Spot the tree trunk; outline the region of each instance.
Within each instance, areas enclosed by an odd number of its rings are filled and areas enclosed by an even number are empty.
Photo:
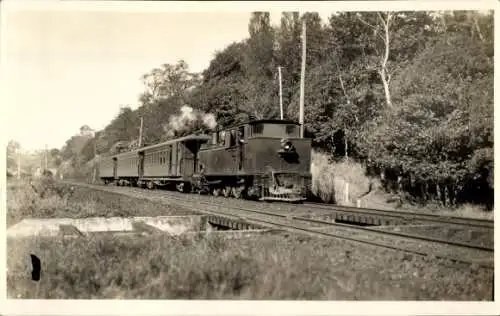
[[[381,21],[384,28],[385,34],[384,40],[385,48],[385,52],[381,62],[380,68],[378,72],[381,78],[384,88],[385,95],[387,107],[392,108],[392,103],[389,85],[391,77],[387,70],[387,63],[389,58],[390,48],[390,36],[389,31],[390,25],[390,21],[392,17],[392,13],[388,12],[385,20],[380,13],[378,15]]]
[[[440,205],[444,206],[443,193],[442,195],[441,189],[441,185],[440,187],[439,182],[437,182],[436,185],[436,192],[437,200],[438,200]]]

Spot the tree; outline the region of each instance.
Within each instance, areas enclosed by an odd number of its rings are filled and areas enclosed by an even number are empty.
[[[358,14],[357,17],[362,23],[373,29],[373,35],[377,41],[381,41],[383,44],[383,49],[380,49],[376,43],[372,46],[377,53],[379,59],[377,67],[377,71],[383,84],[386,104],[388,108],[392,107],[391,95],[389,86],[391,79],[391,72],[388,68],[389,57],[391,48],[391,32],[390,30],[392,22],[394,18],[394,12],[388,12],[382,13],[377,11],[376,13],[364,14]]]
[[[13,170],[17,170],[17,166],[18,162],[17,156],[21,150],[21,146],[18,142],[14,140],[10,140],[8,143],[6,150],[7,162],[6,167],[7,165],[7,169]]]
[[[301,46],[301,24],[299,12],[282,12],[281,25],[276,31],[276,36],[277,48],[276,55],[277,65],[282,67],[282,88],[284,112],[286,113],[288,107],[292,101],[292,98],[295,92],[295,88],[299,85],[300,81]]]
[[[246,100],[244,107],[246,113],[248,117],[263,118],[273,118],[277,117],[278,112],[278,85],[276,73],[277,73],[277,67],[274,56],[275,36],[274,31],[270,24],[270,17],[269,12],[252,12],[249,24],[249,33],[250,37],[247,41],[247,48],[245,56],[245,73],[247,79],[243,85],[244,89],[243,91]]]
[[[189,71],[187,63],[183,60],[179,60],[176,65],[164,64],[159,68],[155,68],[148,73],[142,76],[145,87],[145,92],[141,95],[140,100],[144,105],[152,102],[161,100],[176,96],[183,95],[188,89],[198,85],[201,79],[200,75]]]
[[[93,128],[92,130],[88,125],[84,125],[80,127],[80,135],[85,136],[92,135],[94,132]]]
[[[492,172],[493,124],[493,68],[488,41],[485,36],[471,36],[471,27],[452,27],[452,23],[448,20],[447,29],[436,34],[436,38],[416,55],[414,59],[395,75],[393,81],[393,90],[394,102],[399,105],[371,123],[360,139],[362,146],[370,157],[389,169],[394,169],[422,182],[418,194],[423,201],[429,199],[428,192],[430,187],[446,188],[456,196],[450,197],[448,203],[478,195],[470,193],[471,187],[479,185],[484,187],[483,191],[488,189]]]
[[[223,125],[232,124],[245,116],[245,105],[247,101],[245,94],[244,85],[247,79],[246,76],[244,60],[247,47],[246,43],[233,43],[221,51],[216,52],[215,56],[210,63],[208,67],[203,73],[203,83],[194,90],[188,103],[194,107],[205,112],[212,113],[216,116],[216,121]]]

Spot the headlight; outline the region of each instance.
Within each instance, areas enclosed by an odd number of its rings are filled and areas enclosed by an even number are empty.
[[[289,152],[289,151],[293,151],[293,146],[291,142],[287,139],[282,139],[281,142],[280,146],[282,150]]]

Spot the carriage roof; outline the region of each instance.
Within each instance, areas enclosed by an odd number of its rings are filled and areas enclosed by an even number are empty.
[[[179,142],[200,141],[208,141],[212,138],[205,134],[193,134],[190,135],[165,141],[160,143],[139,148],[129,151],[123,152],[108,156],[108,158],[121,157],[152,149]],[[278,124],[288,124],[301,125],[296,121],[292,120],[270,119],[262,119],[258,120],[250,120],[243,123],[235,124],[218,130],[227,130],[246,125],[253,125],[261,123]]]
[[[132,154],[148,150],[153,149],[167,145],[181,142],[200,141],[207,141],[211,139],[211,137],[207,135],[201,134],[202,135],[196,134],[192,135],[190,135],[165,141],[160,143],[143,147],[139,148],[129,151],[116,154],[109,156],[109,158],[126,156]]]

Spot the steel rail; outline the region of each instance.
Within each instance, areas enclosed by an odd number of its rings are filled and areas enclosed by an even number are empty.
[[[415,220],[415,219],[430,222],[450,224],[472,227],[494,229],[494,221],[486,219],[480,219],[434,214],[426,214],[409,211],[386,210],[370,208],[361,208],[350,206],[333,205],[309,202],[298,206],[299,208],[316,209],[320,209],[332,211],[338,211],[355,213],[359,214],[380,215],[384,215],[388,217],[397,217]]]
[[[272,225],[305,232],[309,234],[327,236],[340,239],[391,249],[424,256],[433,256],[437,258],[470,264],[475,263],[485,267],[492,268],[491,262],[485,263],[478,263],[470,260],[466,260],[458,258],[404,248],[351,237],[338,235],[328,232],[317,231],[308,227],[302,227],[294,225],[274,222],[259,218],[250,218],[232,213],[235,211],[242,211],[280,218],[313,223],[318,223],[332,227],[341,227],[350,230],[364,231],[378,236],[417,239],[425,241],[465,248],[471,248],[477,250],[488,252],[493,252],[492,248],[468,244],[464,243],[452,242],[440,239],[401,233],[375,230],[363,227],[317,220],[312,219],[286,215],[239,207],[230,207],[211,202],[198,200],[194,202],[208,206],[227,209],[230,213],[226,212],[203,209],[199,211],[213,215],[226,216],[243,219],[247,221],[251,220],[255,223],[260,224],[264,223]],[[100,190],[122,194],[130,196],[131,194],[127,194],[122,190],[112,187],[97,186],[83,183],[71,183],[77,185],[81,185]],[[132,193],[135,197],[152,200],[150,195],[145,192],[157,193],[153,191],[145,191],[134,188],[127,188],[134,190],[127,193]],[[192,202],[186,203],[186,200],[170,194],[168,196],[155,194],[162,199],[173,199],[185,203],[185,206],[192,206]]]

